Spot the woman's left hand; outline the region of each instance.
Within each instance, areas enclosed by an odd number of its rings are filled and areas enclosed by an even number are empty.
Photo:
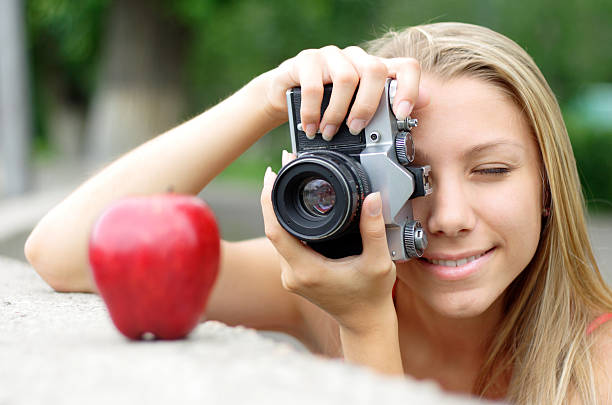
[[[380,326],[392,317],[396,317],[392,299],[392,291],[396,276],[395,265],[390,257],[386,239],[385,225],[382,213],[380,193],[369,194],[363,203],[360,220],[360,230],[363,243],[363,251],[360,255],[337,259],[330,259],[318,253],[288,233],[279,223],[275,215],[271,200],[271,192],[276,175],[269,168],[265,176],[261,199],[266,235],[279,253],[282,272],[282,284],[285,289],[304,297],[324,310],[337,320],[342,328],[358,334],[365,333]],[[295,158],[292,154],[283,153],[283,165]]]

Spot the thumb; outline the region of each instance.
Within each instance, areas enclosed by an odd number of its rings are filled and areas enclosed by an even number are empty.
[[[385,257],[389,256],[386,235],[386,230],[384,220],[382,213],[382,204],[380,192],[368,194],[363,203],[360,221],[360,228],[363,245],[363,254],[366,256],[379,257],[382,255]]]

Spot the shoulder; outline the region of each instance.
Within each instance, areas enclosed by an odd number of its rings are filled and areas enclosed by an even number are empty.
[[[612,402],[612,317],[599,317],[598,320],[606,320],[600,323],[591,333],[592,339],[592,347],[593,369],[595,376],[595,380],[601,400],[606,399]],[[603,401],[602,403],[611,403]]]

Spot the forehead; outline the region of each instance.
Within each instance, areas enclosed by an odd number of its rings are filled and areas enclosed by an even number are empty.
[[[426,107],[416,110],[413,115],[419,119],[419,125],[413,132],[418,150],[422,150],[433,158],[442,153],[448,158],[450,153],[463,153],[467,150],[477,149],[487,144],[498,144],[502,148],[506,145],[516,145],[534,157],[539,158],[538,148],[524,114],[508,95],[496,86],[480,79],[469,77],[460,77],[447,80],[442,80],[430,75],[422,75],[422,85],[430,96],[430,102]]]

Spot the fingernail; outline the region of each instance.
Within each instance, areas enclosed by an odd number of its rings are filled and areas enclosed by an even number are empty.
[[[306,136],[310,139],[314,139],[315,135],[317,131],[317,125],[315,124],[309,124],[307,125],[306,126]]]
[[[329,124],[324,127],[322,134],[323,139],[327,141],[330,141],[333,137],[336,131],[337,127],[338,126],[334,125]]]
[[[286,161],[289,157],[289,153],[286,150],[282,150],[282,162],[284,165]]]
[[[350,134],[357,135],[364,129],[365,125],[365,120],[359,119],[354,119],[350,122],[349,127]]]
[[[408,101],[405,101],[405,100],[400,102],[397,108],[396,113],[396,117],[401,120],[402,120],[408,117],[412,111],[413,107],[413,104]]]
[[[370,200],[367,209],[369,215],[372,216],[376,216],[380,215],[382,207],[381,199],[380,196],[380,192],[376,192],[370,197],[369,198]]]
[[[270,166],[268,166],[265,172],[264,179],[264,186],[265,186],[269,185],[271,177],[271,174],[272,170]]]

